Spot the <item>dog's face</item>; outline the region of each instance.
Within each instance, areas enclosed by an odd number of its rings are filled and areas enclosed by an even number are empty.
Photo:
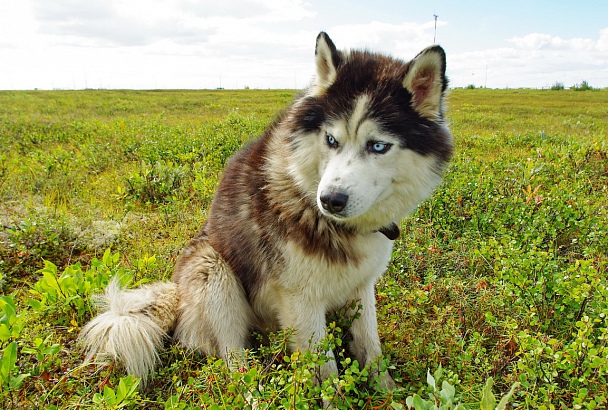
[[[415,208],[439,184],[442,171],[452,152],[452,137],[443,123],[443,100],[447,82],[445,75],[445,54],[440,47],[427,48],[413,60],[407,63],[382,55],[363,52],[339,53],[326,34],[321,33],[317,40],[316,54],[317,76],[307,95],[296,105],[292,120],[292,145],[293,159],[291,171],[299,185],[314,198],[319,210],[324,216],[363,230],[376,230],[397,221]]]
[[[350,117],[327,122],[324,126],[320,136],[322,148],[320,152],[319,169],[320,181],[318,185],[316,198],[319,209],[325,216],[339,220],[350,220],[361,217],[369,212],[378,213],[393,213],[388,209],[376,209],[386,202],[402,188],[409,189],[413,195],[419,190],[425,197],[428,193],[429,181],[421,180],[419,172],[428,167],[423,158],[411,150],[400,147],[400,139],[383,130],[377,121],[366,116],[369,98],[363,95],[358,101]]]

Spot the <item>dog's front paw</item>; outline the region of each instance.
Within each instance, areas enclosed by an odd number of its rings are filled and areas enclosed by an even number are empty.
[[[386,390],[389,391],[395,389],[397,386],[396,382],[393,379],[390,375],[388,371],[383,371],[385,372],[380,373],[377,378],[378,382],[377,388],[382,390]]]

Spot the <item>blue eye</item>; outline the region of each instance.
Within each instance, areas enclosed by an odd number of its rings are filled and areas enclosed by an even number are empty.
[[[329,147],[332,148],[338,148],[338,141],[330,134],[326,134],[326,141]]]
[[[369,141],[367,145],[367,150],[369,153],[378,154],[383,154],[389,151],[393,144],[376,141]]]

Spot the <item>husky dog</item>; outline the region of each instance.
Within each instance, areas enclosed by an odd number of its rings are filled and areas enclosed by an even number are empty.
[[[362,307],[351,328],[351,352],[361,365],[377,366],[382,352],[377,327],[374,286],[390,261],[392,244],[399,234],[398,221],[416,208],[440,183],[442,172],[453,151],[452,137],[443,120],[444,95],[447,87],[445,53],[440,46],[430,46],[409,62],[366,51],[339,51],[325,32],[317,36],[315,53],[316,75],[311,84],[273,124],[258,138],[236,153],[227,165],[204,226],[179,255],[171,283],[157,282],[130,290],[121,289],[113,280],[104,293],[105,309],[82,329],[81,337],[90,359],[96,355],[123,363],[127,371],[145,379],[153,372],[164,337],[170,336],[186,348],[225,359],[231,365],[247,346],[251,330],[294,329],[290,344],[293,350],[315,349],[326,333],[326,313],[356,300]],[[334,359],[320,368],[321,380],[338,371]],[[386,371],[379,375],[381,388],[392,389],[396,384]]]

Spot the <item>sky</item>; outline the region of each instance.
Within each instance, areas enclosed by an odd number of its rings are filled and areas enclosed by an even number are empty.
[[[484,86],[491,88],[546,88],[560,81],[567,87],[586,81],[593,87],[608,87],[608,0],[511,0],[507,1],[473,0],[375,0],[371,1],[319,0],[0,0],[0,89],[122,89],[305,88],[314,74],[314,50],[317,33],[326,31],[339,49],[357,48],[388,53],[407,61],[434,42],[443,46],[447,54],[447,71],[451,87]]]

